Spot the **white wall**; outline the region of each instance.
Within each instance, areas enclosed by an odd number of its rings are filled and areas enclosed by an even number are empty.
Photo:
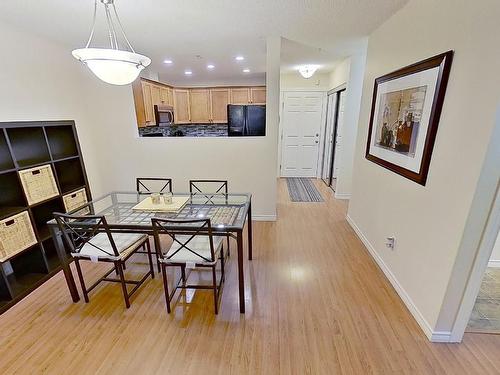
[[[314,74],[312,78],[307,79],[302,77],[297,71],[292,73],[282,73],[280,78],[281,84],[281,90],[283,91],[301,89],[310,89],[317,90],[326,91],[330,88],[329,81],[329,73],[318,73]]]
[[[334,89],[342,85],[346,84],[349,80],[349,74],[351,62],[351,58],[346,58],[339,63],[329,75],[329,89]]]
[[[87,71],[87,79],[92,81],[90,105],[94,114],[93,128],[96,154],[101,162],[100,167],[103,191],[122,189],[135,189],[135,177],[162,176],[173,178],[173,191],[188,191],[188,179],[200,178],[229,179],[229,190],[235,192],[251,192],[253,196],[253,213],[256,218],[274,220],[276,215],[276,178],[279,90],[280,38],[270,38],[268,42],[267,79],[267,124],[265,137],[219,138],[170,137],[166,138],[139,138],[137,129],[132,91],[130,86],[118,87],[105,84],[94,78],[91,73]]]
[[[366,47],[345,60],[334,70],[330,76],[330,85],[332,89],[346,83],[346,92],[344,110],[344,118],[341,131],[342,138],[342,142],[338,156],[339,167],[335,192],[335,197],[341,199],[349,199],[351,196],[352,176],[352,172],[356,139],[358,132],[358,124],[366,60]]]
[[[94,154],[91,110],[86,106],[86,85],[81,65],[72,56],[70,50],[31,34],[27,34],[6,24],[0,24],[0,35],[2,35],[2,47],[0,51],[0,79],[2,86],[0,93],[0,122],[14,121],[63,120],[75,120],[87,172],[92,190],[102,190],[98,162]]]
[[[447,332],[451,329],[465,284],[449,283],[454,270],[464,268],[463,279],[472,264],[474,247],[468,248],[470,257],[457,256],[495,119],[495,111],[500,99],[497,75],[500,58],[498,46],[500,2],[493,0],[479,2],[460,2],[459,7],[454,0],[412,0],[370,36],[354,166],[353,185],[348,217],[429,338],[440,332]],[[426,186],[421,186],[364,159],[374,79],[402,67],[450,49],[456,50]],[[392,251],[385,247],[385,238],[391,235],[396,236],[396,249]]]

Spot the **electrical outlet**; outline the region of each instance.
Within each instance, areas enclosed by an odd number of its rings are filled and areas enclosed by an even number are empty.
[[[386,240],[386,246],[391,249],[394,250],[395,248],[395,237],[391,236],[392,237],[387,237]]]

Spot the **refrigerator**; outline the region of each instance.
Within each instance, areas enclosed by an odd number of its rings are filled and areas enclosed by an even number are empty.
[[[232,137],[237,136],[265,136],[266,120],[266,105],[229,105],[228,107],[228,136]]]

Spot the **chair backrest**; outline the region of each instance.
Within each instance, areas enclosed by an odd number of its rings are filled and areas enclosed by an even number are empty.
[[[84,216],[59,213],[53,213],[55,219],[62,234],[63,240],[69,248],[71,253],[80,253],[83,247],[87,244],[98,250],[97,255],[102,251],[102,256],[120,256],[106,220],[104,216],[92,216],[88,215]],[[107,236],[111,249],[99,246],[90,241],[100,232],[104,232]]]
[[[227,199],[228,193],[228,181],[226,180],[197,179],[199,180],[190,180],[189,182],[190,192],[191,196],[197,195],[198,196],[203,196],[207,199],[206,203],[213,203],[212,198],[222,195]]]
[[[168,178],[136,178],[136,187],[137,193],[142,194],[160,193],[164,193],[168,192],[172,193],[172,179]]]
[[[176,254],[183,249],[187,250],[198,257],[202,261],[212,262],[216,260],[214,248],[212,228],[210,219],[193,219],[187,220],[165,219],[151,218],[152,223],[156,250],[160,259],[170,259]],[[204,236],[208,237],[208,241],[210,248],[210,259],[198,253],[196,248],[192,246],[194,238]],[[161,242],[161,235],[168,235],[178,247],[175,251],[167,255],[162,251]]]

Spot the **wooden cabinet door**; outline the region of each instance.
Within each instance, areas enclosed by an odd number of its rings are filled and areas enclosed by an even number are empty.
[[[232,88],[231,91],[231,104],[249,104],[250,102],[250,92],[249,88]]]
[[[161,97],[161,87],[156,85],[151,85],[151,89],[153,106],[156,105],[160,105],[162,104]]]
[[[171,106],[175,105],[174,104],[173,96],[173,92],[172,88],[167,88],[167,99],[166,103]]]
[[[148,83],[143,81],[142,83],[143,99],[144,103],[145,119],[145,124],[146,126],[150,126],[154,124],[154,112],[151,87],[152,85]]]
[[[211,118],[213,123],[227,123],[227,107],[230,102],[230,89],[210,89]]]
[[[191,123],[206,123],[210,122],[210,103],[209,105],[210,91],[207,89],[190,89],[190,97]]]
[[[161,87],[160,90],[160,96],[161,104],[164,105],[168,105],[169,98],[169,94],[168,90],[170,90],[166,87]]]
[[[190,123],[190,99],[189,90],[183,89],[174,89],[174,122],[177,124]]]
[[[252,104],[266,104],[266,88],[264,87],[253,87],[251,88],[250,89],[250,96],[251,96],[250,100]]]

